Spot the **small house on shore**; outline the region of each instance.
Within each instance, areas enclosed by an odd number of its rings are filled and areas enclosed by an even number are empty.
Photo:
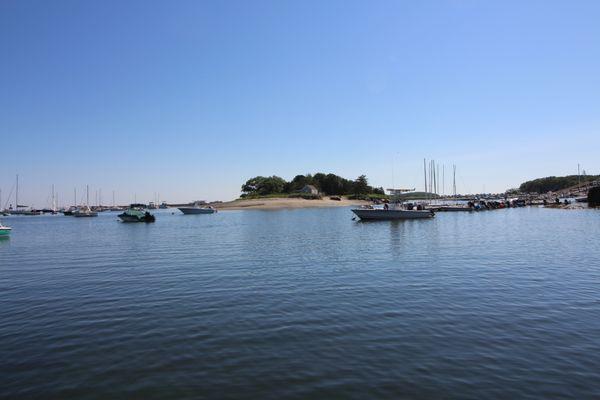
[[[302,193],[317,195],[319,194],[319,192],[317,188],[315,186],[311,185],[306,185],[299,191]]]

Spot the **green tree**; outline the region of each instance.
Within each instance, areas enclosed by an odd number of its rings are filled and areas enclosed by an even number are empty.
[[[311,174],[306,174],[308,175],[296,175],[291,182],[290,181],[286,187],[286,192],[290,193],[292,192],[296,192],[300,190],[305,186],[314,184],[314,180]]]
[[[368,194],[369,192],[369,188],[368,181],[365,175],[360,175],[354,182],[353,188],[355,194]]]
[[[381,195],[385,195],[385,191],[384,191],[383,187],[378,187],[380,188],[373,188],[372,193]]]
[[[596,180],[600,178],[600,176],[588,175],[579,176],[577,175],[572,175],[568,176],[560,177],[553,176],[527,181],[520,185],[519,189],[523,192],[530,192],[545,193],[549,191],[557,191],[577,185],[580,181],[583,183]]]
[[[257,176],[248,180],[241,188],[243,193],[248,194],[268,195],[269,194],[282,193],[284,190],[287,183],[284,179],[277,176],[265,177],[261,176]]]

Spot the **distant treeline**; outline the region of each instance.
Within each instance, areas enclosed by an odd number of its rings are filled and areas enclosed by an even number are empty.
[[[316,173],[317,174],[297,175],[290,182],[278,176],[272,176],[268,177],[258,176],[250,179],[243,184],[241,189],[243,193],[241,197],[258,196],[263,196],[277,194],[291,194],[300,192],[307,185],[312,185],[321,193],[328,195],[385,195],[383,188],[374,188],[368,184],[367,176],[362,175],[354,180],[349,180],[334,174]]]
[[[581,176],[575,175],[571,175],[567,176],[561,177],[552,176],[533,180],[522,183],[519,188],[521,192],[530,192],[545,193],[551,191],[558,191],[577,185],[581,180],[581,183],[593,181],[600,179],[600,175],[585,175]]]

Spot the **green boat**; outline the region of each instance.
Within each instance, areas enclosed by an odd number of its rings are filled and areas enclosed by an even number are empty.
[[[11,232],[12,228],[7,226],[4,226],[0,221],[0,237],[3,236],[8,236]]]
[[[146,210],[144,204],[131,204],[128,210],[123,213],[117,216],[124,222],[141,222],[150,223],[155,222],[155,217]]]

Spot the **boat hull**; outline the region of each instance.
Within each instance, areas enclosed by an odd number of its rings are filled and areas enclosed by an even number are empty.
[[[78,213],[76,212],[71,215],[78,218],[87,217],[96,217],[99,215],[95,212],[83,213]]]
[[[14,210],[9,213],[12,215],[17,215],[32,216],[41,215],[42,213],[41,211],[33,210]]]
[[[445,212],[467,212],[474,211],[473,207],[453,206],[443,206],[439,207],[438,211]]]
[[[216,210],[215,209],[205,208],[185,207],[180,207],[182,208],[178,208],[182,213],[187,215],[192,214],[211,214],[216,212]]]
[[[9,227],[0,227],[0,236],[8,236],[11,232],[11,228]]]
[[[394,210],[372,209],[352,209],[353,213],[362,220],[393,220],[416,219],[432,218],[435,214],[428,210]]]

